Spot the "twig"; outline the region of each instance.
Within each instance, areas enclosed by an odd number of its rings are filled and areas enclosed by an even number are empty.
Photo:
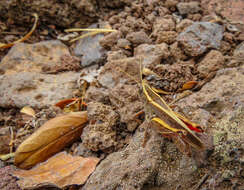
[[[201,179],[197,185],[193,190],[197,190],[200,189],[200,188],[205,182],[209,176],[208,172],[207,174],[204,175]]]
[[[35,31],[37,24],[38,20],[38,16],[35,12],[33,15],[35,19],[32,29],[23,37],[11,43],[6,44],[4,43],[0,43],[0,48],[7,48],[11,47],[17,43],[23,42],[24,41],[31,36],[31,34]]]

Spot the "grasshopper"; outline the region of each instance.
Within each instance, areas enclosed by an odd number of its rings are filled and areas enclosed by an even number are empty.
[[[156,90],[149,85],[146,80],[142,78],[143,73],[142,64],[140,62],[140,76],[141,80],[142,90],[147,102],[147,105],[153,113],[151,120],[152,125],[157,129],[159,133],[173,140],[173,141],[181,152],[191,155],[191,147],[197,150],[201,151],[205,149],[204,143],[201,140],[195,133],[203,132],[200,126],[190,121],[183,116],[173,111],[166,103],[162,97],[158,94]],[[147,130],[147,128],[145,132],[144,143],[145,146],[145,141]]]

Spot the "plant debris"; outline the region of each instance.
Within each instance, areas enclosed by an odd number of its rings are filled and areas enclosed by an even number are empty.
[[[31,189],[48,186],[55,186],[59,188],[63,188],[70,185],[79,185],[84,184],[89,176],[95,169],[100,159],[93,157],[84,158],[79,156],[72,156],[64,152],[62,152],[55,155],[49,159],[45,162],[38,165],[30,170],[17,170],[13,172],[13,175],[21,179],[17,182],[22,189]]]
[[[58,152],[75,140],[80,137],[82,131],[87,121],[87,112],[73,112],[59,117],[57,117],[48,121],[30,136],[23,142],[19,146],[16,151],[15,158],[15,165],[20,168],[26,169],[30,168],[36,164],[45,160],[54,154]]]
[[[23,37],[18,40],[8,44],[0,43],[0,48],[7,48],[11,47],[16,44],[24,41],[30,37],[31,35],[35,30],[37,25],[38,20],[38,16],[35,12],[33,15],[35,19],[33,26],[29,33],[28,33]]]

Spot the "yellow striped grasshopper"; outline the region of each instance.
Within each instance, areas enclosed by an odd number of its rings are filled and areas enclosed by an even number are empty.
[[[166,103],[163,99],[157,92],[158,91],[150,86],[145,79],[142,78],[143,73],[142,64],[140,62],[140,75],[143,94],[144,94],[147,102],[147,105],[153,113],[151,120],[153,126],[157,129],[159,133],[173,140],[179,150],[184,153],[191,155],[191,147],[199,151],[204,150],[204,144],[201,140],[195,133],[203,132],[200,126],[190,121],[183,116],[173,111]],[[144,140],[145,141],[146,137],[147,130],[146,129]],[[143,144],[145,145],[145,142]]]

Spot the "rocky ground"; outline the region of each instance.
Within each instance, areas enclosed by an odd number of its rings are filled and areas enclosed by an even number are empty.
[[[31,13],[37,12],[40,18],[36,32],[24,43],[15,44],[11,49],[0,50],[0,154],[9,153],[8,144],[11,138],[10,129],[12,129],[16,137],[15,150],[17,146],[47,120],[56,116],[60,111],[52,105],[63,99],[81,96],[84,80],[89,84],[85,94],[89,121],[82,134],[80,141],[76,142],[67,150],[75,155],[88,156],[92,155],[103,159],[89,178],[85,185],[75,188],[85,190],[97,189],[106,190],[130,190],[199,189],[203,190],[244,189],[244,44],[244,17],[243,12],[244,4],[242,0],[232,1],[201,0],[203,1],[152,0],[82,1],[53,1],[22,2],[16,1],[0,1],[0,37],[2,44],[14,41],[27,32],[32,23]],[[181,153],[172,142],[164,138],[153,129],[149,127],[149,139],[145,146],[142,146],[145,128],[150,125],[143,115],[137,119],[135,115],[145,107],[145,99],[141,91],[139,62],[156,74],[145,76],[151,86],[171,93],[162,96],[174,109],[202,126],[207,137],[205,151],[192,150],[191,158]],[[64,29],[74,27],[87,27],[96,28],[104,26],[114,28],[115,32],[88,37],[72,44],[59,40]],[[13,169],[11,162],[0,162],[0,189],[17,189],[16,180],[10,174]],[[27,124],[18,110],[27,105],[31,106],[38,112],[36,118],[28,122],[30,131],[23,135],[22,127]],[[194,88],[183,91],[181,86],[190,81],[198,81]]]

